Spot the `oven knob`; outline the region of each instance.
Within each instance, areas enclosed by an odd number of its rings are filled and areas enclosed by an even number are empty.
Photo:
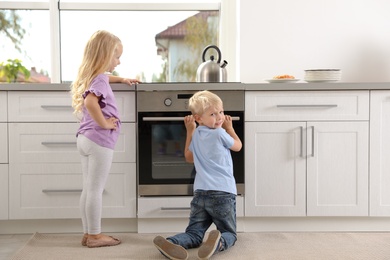
[[[169,98],[166,98],[164,101],[165,106],[171,106],[172,102],[173,101]]]

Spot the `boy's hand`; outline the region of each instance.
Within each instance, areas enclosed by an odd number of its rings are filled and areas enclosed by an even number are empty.
[[[227,131],[231,129],[233,129],[233,125],[232,118],[230,115],[225,115],[225,119],[223,123],[222,127]]]
[[[196,129],[196,125],[195,118],[191,115],[189,115],[184,117],[184,123],[187,130],[187,131],[192,132]]]

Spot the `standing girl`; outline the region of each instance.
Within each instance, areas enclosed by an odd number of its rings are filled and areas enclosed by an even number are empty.
[[[114,148],[120,132],[121,124],[115,98],[113,92],[109,83],[110,79],[106,72],[113,72],[116,66],[120,64],[120,58],[123,51],[123,47],[119,38],[112,34],[106,31],[96,31],[89,40],[85,48],[81,66],[79,67],[78,74],[71,86],[72,100],[72,104],[75,114],[82,117],[79,128],[77,132],[77,145],[81,158],[83,181],[83,188],[80,199],[81,216],[84,234],[82,241],[82,245],[90,247],[114,246],[120,244],[121,241],[113,237],[101,233],[102,194],[108,177],[112,162]],[[138,81],[126,79],[120,80],[116,77],[113,81],[118,82],[135,83]]]

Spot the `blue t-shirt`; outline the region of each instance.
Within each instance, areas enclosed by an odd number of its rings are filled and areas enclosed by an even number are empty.
[[[114,149],[116,143],[120,132],[121,121],[117,122],[117,130],[109,129],[104,129],[97,124],[92,118],[85,107],[83,105],[83,117],[80,123],[80,126],[77,134],[81,133],[89,139],[99,145],[107,148]],[[93,93],[97,96],[100,97],[99,104],[102,110],[102,112],[105,118],[115,117],[115,118],[119,119],[119,114],[116,103],[115,97],[109,82],[108,76],[104,74],[100,74],[93,79],[89,88],[83,95],[84,99],[89,93]]]
[[[191,143],[188,149],[193,153],[196,172],[194,184],[194,191],[199,190],[212,190],[228,192],[237,195],[236,183],[233,173],[233,163],[230,151],[230,147],[234,144],[234,139],[222,128],[218,128],[212,129],[205,126],[198,126],[193,134]]]

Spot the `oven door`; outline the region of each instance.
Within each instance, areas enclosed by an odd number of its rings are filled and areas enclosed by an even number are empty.
[[[189,112],[138,112],[138,119],[138,190],[140,196],[177,195],[193,195],[193,185],[195,174],[195,170],[194,165],[185,161],[184,155],[184,151],[186,135],[186,129],[184,125],[184,116],[189,115]],[[239,152],[232,152],[235,178],[237,183],[244,184],[244,158],[243,149]],[[243,112],[224,112],[241,120],[232,122],[238,136],[243,139]]]

